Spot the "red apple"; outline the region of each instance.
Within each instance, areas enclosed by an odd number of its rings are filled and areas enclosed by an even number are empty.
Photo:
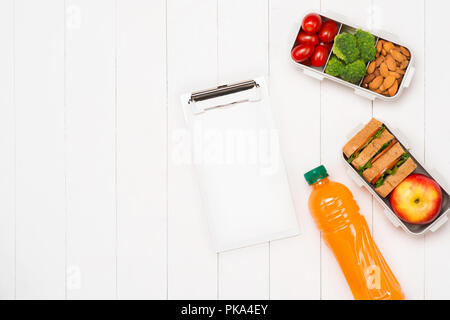
[[[390,197],[390,203],[393,210],[397,215],[402,220],[412,224],[426,224],[434,220],[441,211],[442,201],[442,193],[440,187],[433,179],[421,174],[413,174],[409,176],[394,189]]]

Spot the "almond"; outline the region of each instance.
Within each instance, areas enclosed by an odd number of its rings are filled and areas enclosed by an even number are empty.
[[[384,60],[384,56],[380,56],[375,60],[376,62],[376,67],[379,67]]]
[[[405,74],[405,70],[403,70],[399,68],[394,72],[400,73],[398,74],[404,75]]]
[[[375,61],[372,61],[369,65],[367,69],[367,73],[371,74],[375,71],[376,63]]]
[[[390,97],[394,96],[397,93],[398,89],[398,82],[396,79],[392,86],[388,89],[388,93]]]
[[[380,76],[381,74],[379,69],[380,68],[376,69],[374,73],[376,77]]]
[[[385,89],[389,89],[394,83],[396,80],[394,76],[390,75],[384,79],[383,85]]]
[[[388,90],[385,90],[385,89],[381,87],[378,89],[374,91],[379,94],[386,95],[386,94]],[[384,90],[381,90],[382,89]]]
[[[403,76],[401,74],[396,72],[390,71],[389,74],[390,75],[394,76],[394,78],[399,79]]]
[[[382,85],[383,81],[383,77],[381,76],[376,77],[371,83],[370,81],[369,87],[371,90],[375,90],[379,88]]]
[[[376,47],[377,52],[380,53],[382,50],[384,41],[383,40],[379,40]]]
[[[380,68],[380,72],[383,77],[388,77],[389,75],[389,70],[386,64],[386,63],[382,62],[384,63],[381,63]]]
[[[399,68],[404,70],[405,69],[406,69],[409,64],[409,61],[405,59],[405,60],[401,62]]]
[[[384,49],[382,49],[382,52],[381,52],[383,56],[386,56],[387,55],[387,51]]]
[[[386,52],[390,52],[390,49],[391,51],[394,47],[394,45],[390,42],[384,42],[383,47],[383,48]]]
[[[409,50],[404,47],[400,46],[399,49],[402,54],[408,58],[410,57],[410,53]]]
[[[396,61],[400,62],[404,62],[402,61],[406,60],[406,57],[398,51],[394,49],[393,49],[389,51],[390,53]]]
[[[397,64],[393,57],[391,55],[387,55],[385,61],[389,70],[394,71],[396,71],[397,67]]]
[[[370,74],[369,74],[365,76],[362,83],[365,84],[367,84],[371,82],[376,77],[374,73]]]

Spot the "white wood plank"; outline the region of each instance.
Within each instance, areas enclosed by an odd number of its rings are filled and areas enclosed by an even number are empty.
[[[15,91],[16,119],[16,259],[16,296],[20,299],[65,298],[65,224],[64,163],[64,2],[57,0],[44,0],[39,2],[30,0],[16,0],[15,5]]]
[[[117,138],[118,234],[118,298],[142,298],[159,299],[166,298],[167,270],[167,236],[166,231],[167,205],[167,144],[166,131],[167,119],[166,96],[166,29],[165,16],[166,0],[151,1],[141,0],[119,0],[117,24],[118,35],[117,66]]]
[[[14,42],[13,38],[14,34],[14,4],[12,0],[9,0],[0,2],[0,42],[4,44],[4,50],[0,50],[0,69],[3,71],[0,76],[0,151],[2,155],[0,161],[0,207],[0,299],[13,299],[15,294],[15,200],[15,113],[13,97],[14,65]]]
[[[87,0],[67,0],[66,64],[67,156],[67,207],[68,213],[67,230],[67,259],[68,277],[67,294],[68,298],[116,298],[116,184],[115,171],[116,159],[115,136],[116,124],[115,107],[115,63],[115,2],[108,0],[91,1]]]
[[[424,157],[424,35],[424,0],[402,1],[374,0],[374,26],[378,29],[382,29],[397,35],[400,40],[409,45],[416,59],[416,72],[409,89],[408,88],[398,100],[391,102],[374,101],[374,116],[383,120],[388,121],[391,126],[399,129],[407,139],[411,147],[411,151],[419,161],[423,161]],[[391,222],[386,218],[380,205],[374,201],[374,237],[388,263],[402,286],[407,299],[421,299],[424,295],[424,237],[412,237],[400,229],[395,229]],[[408,14],[399,16],[397,13],[408,6]]]
[[[346,175],[345,166],[341,158],[342,147],[346,142],[348,133],[360,123],[364,123],[370,120],[372,113],[372,103],[368,100],[355,95],[353,90],[330,81],[324,81],[322,86],[321,141],[321,159],[330,175],[330,179],[344,184],[351,190],[360,208],[360,213],[364,215],[367,221],[371,226],[372,214],[372,204],[371,197],[365,190],[360,188]],[[353,299],[352,294],[340,269],[332,253],[326,245],[322,242],[322,299]],[[322,11],[332,11],[347,17],[353,24],[365,28],[370,20],[370,0],[333,1],[329,0],[322,0]]]
[[[268,5],[268,0],[248,0],[244,1],[234,0],[218,0],[218,62],[219,82],[224,83],[249,79],[259,75],[267,75],[268,73]]]
[[[320,164],[320,82],[308,77],[294,65],[290,58],[290,51],[303,16],[311,10],[320,11],[320,1],[316,0],[301,1],[291,0],[270,1],[270,74],[272,106],[277,120],[280,135],[281,145],[295,207],[302,235],[293,238],[270,242],[270,299],[320,299],[320,235],[310,215],[307,202],[310,190],[302,175]]]
[[[220,84],[241,81],[253,78],[260,75],[266,75],[268,71],[268,1],[254,0],[243,1],[237,0],[218,0],[218,78]],[[269,299],[269,243],[264,244],[227,252],[219,255],[219,269],[218,295],[219,299]]]
[[[450,128],[447,124],[447,120],[450,116],[448,105],[448,88],[450,84],[449,80],[444,76],[443,63],[447,58],[447,54],[450,49],[450,44],[446,41],[442,41],[448,28],[447,23],[450,4],[447,0],[425,1],[425,64],[426,68],[425,79],[425,156],[425,165],[436,170],[439,174],[447,180],[445,188],[450,190],[450,158],[448,149],[442,146],[450,135]],[[425,299],[450,299],[450,293],[448,289],[450,285],[450,249],[450,225],[448,221],[438,232],[425,235]]]
[[[203,0],[198,1],[190,0],[168,0],[167,18],[168,22],[168,119],[169,123],[168,150],[168,201],[168,298],[173,299],[212,299],[217,297],[217,256],[213,250],[209,236],[206,217],[202,211],[202,205],[194,170],[189,160],[185,162],[177,157],[189,151],[189,138],[186,134],[185,124],[180,103],[180,94],[198,89],[203,89],[213,86],[217,81],[217,1]]]
[[[218,285],[219,295],[219,299],[239,299],[243,300],[262,299],[269,299],[269,251],[268,244],[264,243],[246,248],[221,253],[218,260],[219,266],[218,270],[219,274]]]

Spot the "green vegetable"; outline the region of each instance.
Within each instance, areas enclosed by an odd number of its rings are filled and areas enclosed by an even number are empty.
[[[327,65],[325,72],[333,76],[339,76],[344,80],[356,84],[364,77],[366,70],[366,66],[368,62],[374,60],[376,56],[375,38],[371,33],[357,29],[354,35],[346,32],[340,34],[334,38],[334,44],[332,50],[334,54],[331,58]]]
[[[368,161],[363,167],[359,167],[358,170],[361,175],[365,170],[366,170],[372,167],[372,165],[370,161]]]
[[[372,167],[371,161],[375,158],[388,147],[392,144],[393,140],[388,141],[390,142],[385,143],[375,155],[369,159],[369,160],[363,167],[359,167],[359,169],[358,169],[361,174],[367,169]]]
[[[347,160],[348,163],[352,163],[354,159],[358,157],[361,152],[375,139],[380,137],[383,132],[386,129],[383,125],[364,145],[358,150],[353,153]]]
[[[359,153],[357,153],[355,152],[354,154],[350,156],[347,160],[347,162],[351,164],[358,155],[359,157]]]
[[[407,161],[410,156],[408,152],[405,152],[400,158],[399,160],[393,168],[389,170],[386,170],[385,172],[375,184],[375,188],[377,188],[383,185],[387,177],[394,174],[398,171],[398,169],[403,163]]]
[[[372,159],[379,155],[382,152],[393,143],[394,140],[391,140],[389,141],[384,144],[383,145],[380,149],[372,158]]]
[[[335,37],[334,42],[333,49],[333,53],[346,64],[351,63],[355,61],[360,57],[360,53],[357,47],[357,42],[355,36],[349,33],[343,33]]]
[[[345,67],[344,63],[340,60],[338,59],[336,55],[332,55],[328,63],[325,71],[326,73],[336,77],[340,75]]]
[[[358,84],[365,74],[366,70],[366,65],[363,60],[358,60],[356,61],[345,66],[345,67],[341,74],[341,78],[346,81],[356,84]]]
[[[357,42],[357,46],[360,52],[360,58],[366,63],[375,59],[376,56],[375,37],[371,34],[367,32],[360,29],[358,29],[355,34],[356,42]]]

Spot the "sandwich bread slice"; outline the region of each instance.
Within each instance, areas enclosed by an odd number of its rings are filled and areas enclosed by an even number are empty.
[[[388,170],[394,166],[405,152],[399,143],[395,143],[393,147],[388,150],[388,151],[372,164],[372,166],[363,172],[364,178],[372,184],[376,182],[386,170]]]
[[[370,163],[377,157],[381,155],[387,149],[393,145],[394,136],[391,133],[384,129],[379,137],[374,139],[367,147],[363,149],[357,157],[353,160],[352,165],[357,169],[363,171],[369,167]]]
[[[392,192],[396,186],[397,186],[413,172],[417,167],[414,161],[409,157],[404,163],[404,164],[399,167],[396,172],[385,177],[384,182],[381,186],[374,189],[380,196],[384,198]]]
[[[375,134],[382,128],[382,123],[376,119],[372,118],[369,123],[362,128],[348,143],[344,146],[343,151],[346,157],[350,159],[353,156],[366,145],[370,143]]]

